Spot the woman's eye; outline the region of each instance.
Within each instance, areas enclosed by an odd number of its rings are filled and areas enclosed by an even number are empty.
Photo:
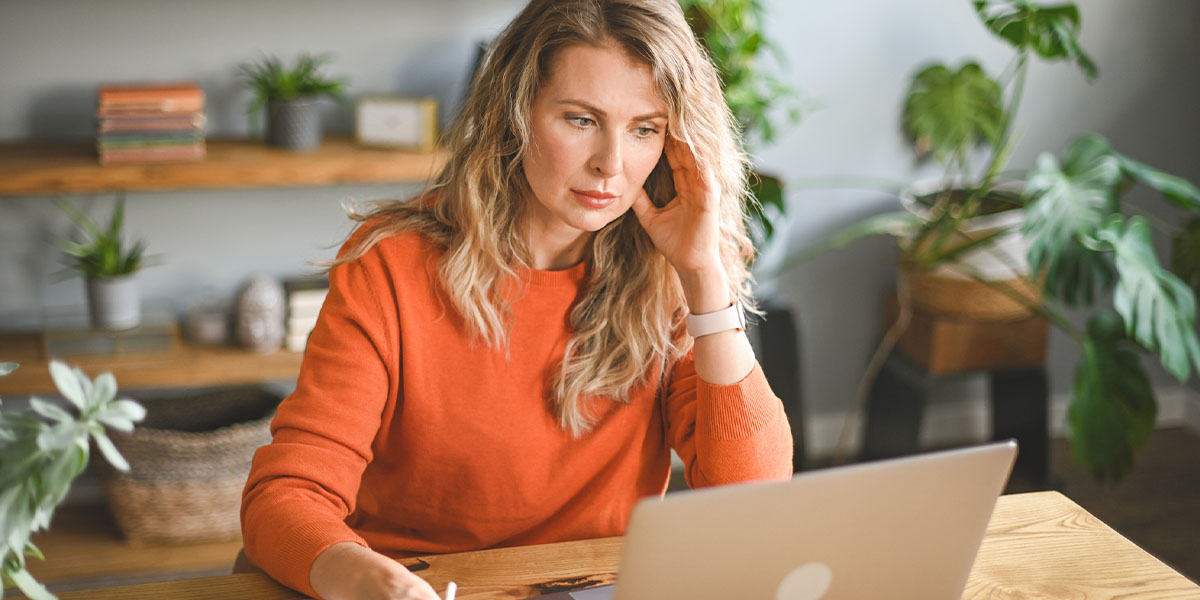
[[[639,127],[635,129],[635,135],[640,138],[647,138],[651,137],[657,133],[657,129],[650,127]]]
[[[568,120],[578,127],[583,128],[589,127],[595,125],[595,121],[593,119],[586,117],[568,117]]]

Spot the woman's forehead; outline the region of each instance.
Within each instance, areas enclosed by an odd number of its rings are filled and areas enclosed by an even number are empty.
[[[539,93],[539,100],[553,104],[572,103],[609,116],[624,118],[655,116],[665,117],[668,111],[659,93],[652,68],[615,46],[572,45],[561,49],[551,61],[548,77]]]

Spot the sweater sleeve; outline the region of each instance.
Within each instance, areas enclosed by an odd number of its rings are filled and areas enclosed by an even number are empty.
[[[362,473],[372,458],[372,444],[380,425],[382,412],[397,383],[386,365],[397,365],[398,325],[388,326],[364,262],[374,257],[375,268],[379,268],[380,258],[369,253],[361,259],[338,266],[330,271],[330,288],[314,330],[309,339],[295,391],[281,403],[271,426],[273,441],[256,452],[243,496],[241,514],[245,552],[251,561],[286,586],[315,597],[309,579],[310,567],[319,553],[339,542],[367,543],[346,524],[346,517],[354,511]]]
[[[791,476],[793,443],[790,426],[781,401],[774,395],[757,361],[750,373],[739,382],[728,385],[714,385],[701,380],[696,373],[693,354],[689,353],[675,365],[669,376],[664,398],[667,433],[671,444],[685,464],[685,477],[689,487],[696,488],[756,480],[785,479]]]

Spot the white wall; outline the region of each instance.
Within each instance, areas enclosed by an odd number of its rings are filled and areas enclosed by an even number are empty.
[[[520,8],[519,0],[361,1],[337,2],[274,0],[178,2],[131,0],[30,2],[0,0],[0,140],[90,137],[95,86],[104,81],[192,78],[207,90],[211,136],[244,136],[249,93],[239,87],[236,65],[266,52],[289,56],[302,51],[332,51],[336,58],[327,71],[351,79],[351,94],[378,92],[437,96],[447,108],[460,96],[477,40],[494,34]],[[767,29],[789,59],[785,78],[823,105],[769,147],[758,149],[761,165],[791,180],[790,226],[769,259],[797,250],[858,217],[893,207],[893,200],[878,194],[845,190],[798,190],[806,178],[832,174],[861,174],[907,180],[917,176],[899,133],[898,107],[912,69],[929,59],[958,63],[973,56],[994,72],[1009,59],[1007,48],[982,28],[968,2],[871,0],[831,2],[763,1],[771,17]],[[1194,107],[1200,90],[1200,5],[1191,0],[1083,1],[1084,46],[1100,67],[1101,77],[1091,86],[1070,66],[1036,67],[1031,71],[1018,125],[1023,137],[1011,164],[1027,167],[1041,150],[1059,151],[1077,132],[1096,131],[1108,136],[1119,151],[1200,182],[1200,117]],[[401,186],[131,194],[128,207],[129,232],[148,241],[151,253],[163,253],[166,264],[144,271],[146,295],[185,304],[188,298],[209,289],[228,294],[253,270],[282,275],[303,270],[307,261],[327,258],[348,228],[338,205],[341,200],[407,193]],[[775,288],[800,312],[804,350],[802,364],[808,407],[816,420],[838,413],[847,403],[879,333],[879,301],[892,282],[894,251],[887,240],[875,240],[817,258],[781,276]],[[69,226],[46,198],[0,198],[0,328],[34,320],[40,307],[79,304],[83,299],[80,281],[50,282],[58,260],[49,241]],[[1058,334],[1051,341],[1052,386],[1057,394],[1070,388],[1076,351]],[[331,129],[348,131],[350,121],[330,110],[326,118]],[[111,196],[93,198],[97,211],[109,209]]]

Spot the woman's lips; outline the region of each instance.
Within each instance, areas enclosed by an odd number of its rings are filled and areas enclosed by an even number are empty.
[[[586,207],[599,209],[604,208],[614,203],[618,197],[612,194],[600,192],[571,190],[577,200]]]

